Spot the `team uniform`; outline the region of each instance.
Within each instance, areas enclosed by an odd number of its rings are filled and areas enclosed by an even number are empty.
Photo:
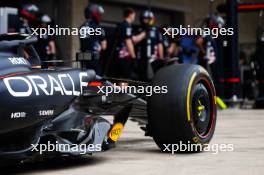
[[[170,47],[172,43],[172,41],[170,37],[166,35],[164,36],[163,37],[163,42],[162,42],[164,49],[165,53],[165,57],[170,57],[170,55],[165,52],[170,48]]]
[[[125,42],[127,39],[131,39],[132,41],[133,32],[132,25],[127,22],[128,21],[122,21],[124,22],[120,23],[118,27],[116,32],[117,34],[117,41],[118,39],[116,50],[116,54],[118,59],[117,61],[118,65],[118,69],[119,77],[124,78],[134,78],[135,74],[134,76],[133,63],[133,59],[128,51],[128,49]]]
[[[101,28],[101,35],[92,35],[86,34],[83,38],[83,35],[80,39],[80,46],[81,46],[80,50],[83,52],[92,52],[92,56],[93,55],[91,60],[85,63],[84,63],[86,68],[95,70],[98,75],[99,73],[99,76],[102,72],[102,65],[100,59],[101,50],[102,50],[101,46],[101,42],[105,40],[106,40],[105,33],[101,26],[96,23],[95,21],[91,20],[89,20],[82,25],[81,28],[82,31],[85,31],[85,28],[88,32],[88,28],[93,28],[95,31],[97,28]]]
[[[179,38],[172,38],[172,37],[167,35],[163,35],[163,43],[164,53],[164,57],[169,59],[171,58],[178,57],[178,52],[174,50],[174,52],[173,53],[169,53],[168,50],[174,43],[175,45],[175,47],[179,47]]]
[[[199,49],[196,44],[196,38],[197,40],[198,36],[192,36],[184,35],[186,36],[181,36],[180,41],[179,39],[179,44],[181,48],[179,54],[180,62],[186,64],[197,64],[199,60],[198,58],[199,56]]]
[[[137,44],[137,50],[138,66],[138,70],[139,76],[141,80],[147,80],[151,78],[149,74],[151,74],[150,71],[150,65],[149,63],[159,58],[158,45],[161,44],[162,44],[163,40],[162,35],[157,27],[152,27],[144,28],[142,27],[138,29],[138,33],[140,33],[144,31],[146,31],[146,38]]]
[[[54,41],[54,38],[52,36],[46,35],[44,36],[41,37],[43,38],[38,38],[38,42],[35,45],[36,50],[38,53],[40,57],[41,61],[48,61],[54,59],[55,55],[48,54],[50,53],[50,48],[49,43],[52,41]],[[43,66],[46,67],[49,65],[44,63],[43,62]]]

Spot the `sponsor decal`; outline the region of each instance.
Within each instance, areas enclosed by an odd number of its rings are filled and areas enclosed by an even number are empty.
[[[22,57],[11,57],[7,59],[14,65],[26,65],[29,63]]]
[[[121,135],[123,128],[124,127],[122,123],[116,123],[112,128],[110,132],[109,133],[109,138],[114,141],[116,142]]]
[[[84,77],[88,76],[86,72],[82,72],[80,73],[79,74],[79,86],[77,86],[70,74],[47,75],[39,76],[41,75],[30,75],[22,77],[21,76],[9,77],[3,79],[3,81],[8,91],[12,96],[17,97],[28,97],[32,95],[34,95],[39,96],[41,92],[48,96],[52,96],[54,93],[58,92],[62,95],[71,96],[80,96],[83,92],[83,87],[86,87],[88,83],[83,81]],[[26,86],[26,88],[22,88],[18,89],[17,85],[19,84],[21,86]],[[48,78],[45,79],[44,76]]]
[[[26,113],[24,112],[15,112],[11,113],[11,119],[20,118],[25,118],[26,117]]]
[[[54,110],[40,110],[39,112],[39,116],[52,116],[54,114]]]

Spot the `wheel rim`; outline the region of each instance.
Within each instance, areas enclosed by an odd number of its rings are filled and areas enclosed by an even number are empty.
[[[195,85],[195,86],[192,99],[192,110],[193,122],[195,130],[200,137],[205,137],[209,131],[211,127],[211,108],[210,97],[206,88],[202,83],[199,83]]]

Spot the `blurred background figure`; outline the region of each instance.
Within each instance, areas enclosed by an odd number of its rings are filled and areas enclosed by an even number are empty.
[[[101,32],[99,35],[90,35],[86,32],[85,37],[81,36],[80,37],[80,50],[83,52],[91,52],[92,54],[92,58],[90,61],[83,63],[85,62],[82,63],[84,67],[90,69],[94,69],[98,75],[102,75],[102,61],[101,59],[102,53],[107,47],[107,41],[105,37],[105,32],[101,26],[100,25],[101,20],[104,13],[104,10],[102,6],[95,4],[90,4],[85,10],[84,12],[86,20],[82,26],[81,25],[81,30],[84,31],[88,32],[90,27],[91,28],[95,30],[100,28]]]
[[[19,9],[19,15],[21,22],[19,29],[20,34],[21,33],[25,33],[30,34],[32,32],[30,28],[36,26],[38,19],[39,12],[39,8],[34,4],[22,4],[20,8]]]
[[[203,43],[203,39],[199,36],[194,36],[184,35],[186,36],[181,36],[179,40],[180,49],[179,53],[180,63],[189,64],[198,64],[198,60],[199,52],[200,51],[204,50],[202,43]]]
[[[163,35],[163,41],[164,53],[164,57],[167,61],[168,60],[171,58],[178,58],[175,61],[179,62],[179,60],[178,56],[180,47],[179,46],[180,43],[179,42],[180,37],[178,36],[177,36],[173,38],[171,34],[171,30],[169,35]],[[163,28],[171,28],[169,27],[163,27],[161,32],[163,33],[164,32],[166,31],[163,31]]]
[[[124,16],[124,21],[118,25],[116,32],[117,47],[116,48],[116,54],[118,61],[117,61],[119,73],[119,77],[124,78],[129,78],[136,79],[137,77],[133,66],[136,60],[135,45],[144,39],[146,35],[146,31],[143,31],[134,35],[133,31],[132,24],[135,20],[136,16],[136,12],[132,8],[128,8],[124,10],[123,18]]]
[[[257,31],[257,35],[256,50],[255,57],[256,75],[257,83],[255,84],[258,84],[258,92],[257,99],[255,103],[255,107],[258,108],[264,108],[264,11],[261,11],[259,15],[259,22]]]
[[[140,80],[149,80],[153,75],[152,66],[151,68],[151,63],[158,59],[163,59],[164,57],[163,42],[162,34],[160,32],[159,28],[155,27],[154,25],[156,21],[156,19],[153,12],[149,10],[146,10],[141,14],[140,19],[140,26],[137,32],[140,33],[144,31],[145,33],[146,31],[146,36],[142,41],[138,43],[137,47],[138,63],[138,69]]]
[[[223,60],[224,62],[223,54],[224,52],[223,47],[223,43],[224,41],[223,36],[220,35],[216,38],[211,38],[213,37],[209,35],[207,36],[202,36],[197,39],[196,43],[199,49],[199,64],[205,68],[211,75],[214,81],[216,90],[219,97],[223,97],[224,95],[223,89],[224,89],[222,81],[223,81],[224,77],[224,73]],[[224,19],[220,16],[216,14],[213,14],[206,18],[204,22],[204,27],[210,28],[211,30],[216,29],[221,30],[221,28],[225,27],[225,23]]]
[[[170,58],[180,58],[175,62],[182,63],[200,64],[205,67],[211,74],[214,80],[218,96],[227,101],[235,101],[236,103],[240,101],[240,90],[241,84],[246,84],[244,90],[243,98],[247,98],[250,100],[261,101],[258,105],[263,103],[264,86],[263,79],[264,66],[263,59],[263,12],[257,11],[249,9],[250,13],[243,13],[238,11],[234,13],[229,7],[231,0],[223,2],[210,0],[201,1],[197,2],[180,0],[176,3],[169,0],[160,1],[156,0],[134,1],[129,2],[129,6],[137,10],[125,10],[124,17],[123,16],[124,9],[128,4],[127,0],[113,1],[103,0],[79,0],[77,4],[75,0],[41,0],[34,1],[22,0],[0,0],[0,33],[14,32],[27,33],[31,32],[27,29],[46,26],[50,19],[43,15],[39,15],[40,11],[48,15],[57,26],[62,27],[76,27],[81,26],[85,28],[91,26],[104,28],[101,36],[93,36],[82,38],[72,36],[66,37],[59,36],[54,38],[45,38],[37,44],[37,48],[42,60],[47,60],[54,59],[55,55],[65,61],[63,64],[68,65],[75,61],[75,56],[79,49],[84,52],[94,52],[96,56],[85,67],[91,69],[95,69],[98,74],[101,74],[102,62],[104,63],[104,74],[109,77],[119,77],[147,80],[152,77],[147,72],[153,68],[156,69],[160,68],[159,63],[169,64],[175,60]],[[227,28],[239,29],[239,35],[223,36],[219,35],[216,39],[209,36],[179,36],[172,38],[168,33],[162,37],[162,43],[158,37],[158,27],[165,26],[168,28],[176,28],[182,25],[184,26],[189,25],[192,27]],[[239,51],[244,51],[247,55],[240,57],[241,64],[238,64],[238,55]],[[237,22],[232,20],[235,16],[241,16]],[[86,21],[81,10],[86,7],[85,13]],[[107,15],[103,15],[104,9],[107,10]],[[139,18],[136,18],[136,13],[141,14]],[[252,93],[249,93],[249,86],[252,89]],[[154,62],[149,65],[149,60]],[[161,34],[165,32],[160,30]],[[87,3],[91,4],[87,7]],[[100,2],[100,6],[96,4]],[[54,40],[56,40],[56,47]]]
[[[42,35],[42,37],[38,37],[38,41],[35,47],[39,55],[42,62],[42,67],[44,68],[48,68],[48,65],[51,65],[44,61],[47,61],[56,60],[56,46],[54,37],[50,35],[46,34],[47,35]],[[52,27],[52,19],[46,14],[40,14],[38,18],[38,28],[48,28],[48,26]]]

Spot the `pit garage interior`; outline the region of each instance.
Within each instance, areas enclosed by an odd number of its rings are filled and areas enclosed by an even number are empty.
[[[129,175],[140,174],[144,175],[175,174],[208,174],[225,175],[236,173],[240,175],[261,175],[264,171],[264,109],[254,109],[246,107],[241,108],[240,101],[231,105],[226,109],[218,111],[218,115],[216,129],[212,144],[234,144],[234,149],[230,152],[220,152],[216,153],[208,152],[204,152],[196,154],[175,154],[173,155],[160,153],[152,139],[144,136],[144,132],[140,130],[137,123],[129,120],[115,149],[101,153],[74,159],[56,159],[42,160],[27,162],[21,165],[0,169],[5,174],[39,174],[37,175],[66,174],[76,175],[91,174],[102,175],[107,174],[112,175],[122,174]],[[122,21],[122,12],[125,7],[133,7],[138,14],[151,7],[156,16],[158,26],[171,26],[188,25],[195,26],[209,14],[209,0],[151,0],[150,2],[143,0],[36,0],[20,0],[20,3],[34,3],[44,12],[51,16],[58,25],[62,27],[79,27],[85,20],[83,10],[90,3],[97,3],[103,6],[105,11],[102,22],[102,26],[109,32],[106,34],[109,45],[113,45],[115,28],[118,23]],[[256,51],[256,47],[257,29],[260,23],[260,10],[248,13],[240,13],[238,20],[238,42],[239,58],[242,50],[244,58],[250,59]],[[58,52],[58,59],[67,60],[73,60],[80,49],[79,38],[76,36],[57,36],[56,41]],[[227,2],[224,0],[215,0],[212,8],[215,9],[218,4]],[[264,0],[253,0],[257,3],[264,3]],[[241,90],[242,88],[246,94],[248,91],[239,85]],[[243,69],[247,70],[250,65],[246,65]],[[139,25],[138,16],[135,24]],[[252,0],[242,1],[245,2],[252,2]],[[13,5],[12,0],[8,0]],[[0,2],[4,4],[9,4],[5,2]],[[112,51],[108,49],[108,54]],[[252,102],[248,102],[250,107]]]
[[[198,3],[193,3],[193,1],[175,0],[152,0],[150,4],[157,17],[157,25],[162,26],[170,25],[174,26],[185,25],[197,26],[202,19],[208,15],[209,7],[209,1],[204,0]],[[85,21],[83,9],[89,4],[88,0],[44,0],[46,1],[38,0],[20,0],[19,4],[26,3],[35,3],[44,12],[51,16],[58,25],[63,27],[65,26],[78,27]],[[90,3],[95,3],[101,4],[105,9],[105,16],[103,16],[103,26],[112,28],[116,26],[116,24],[122,21],[122,8],[127,7],[131,7],[135,8],[139,15],[144,10],[149,8],[148,5],[148,1],[144,1],[136,0],[132,1],[126,0],[91,0]],[[240,46],[246,49],[249,55],[255,48],[257,26],[259,22],[259,12],[250,12],[252,13],[240,14],[239,21],[239,40]],[[75,58],[75,54],[79,49],[79,41],[77,37],[58,37],[58,48],[62,59],[71,59]],[[224,0],[216,0],[213,8],[216,8],[217,4],[225,2]],[[253,2],[262,2],[262,0],[257,0]],[[137,16],[137,20],[136,24],[140,23]],[[111,35],[108,40],[111,41]],[[12,3],[12,0],[9,1]]]
[[[110,1],[104,0],[91,0],[90,3],[96,3],[100,4],[104,7],[105,13],[102,20],[102,26],[107,30],[106,35],[108,43],[108,48],[106,51],[104,60],[108,60],[112,59],[111,53],[115,39],[115,31],[117,24],[122,21],[122,12],[125,7],[132,7],[136,10],[137,14],[135,26],[139,26],[139,14],[143,11],[150,8],[154,11],[157,19],[156,25],[160,27],[169,26],[189,25],[193,27],[198,27],[208,14],[210,10],[210,8],[216,11],[218,5],[225,2],[225,0],[214,0],[211,8],[210,5],[210,1],[201,1],[201,3],[196,4],[191,1],[170,0],[162,1],[153,0],[151,1],[142,1],[114,0]],[[246,65],[241,66],[241,69],[231,70],[232,65],[228,63],[232,59],[230,53],[227,53],[235,49],[231,49],[226,53],[225,60],[229,65],[225,65],[225,72],[233,72],[230,74],[238,74],[236,75],[226,75],[224,76],[240,78],[248,75],[243,71],[248,71],[250,65],[249,61],[256,52],[256,45],[257,31],[261,22],[263,25],[263,17],[260,17],[261,14],[259,10],[253,11],[248,12],[243,12],[238,14],[238,23],[235,25],[238,29],[237,50],[235,51],[237,60],[235,61],[236,67],[240,64],[240,59],[242,58],[246,60]],[[57,0],[46,0],[48,1],[36,0],[32,1],[20,0],[20,2],[16,1],[10,1],[11,6],[26,3],[35,3],[44,12],[51,16],[56,24],[61,27],[80,27],[85,20],[83,10],[90,2],[86,0],[77,0],[79,1],[67,0],[63,1]],[[57,48],[57,59],[62,60],[74,60],[76,56],[76,52],[80,52],[80,44],[78,36],[55,36]],[[232,101],[238,99],[239,103],[244,96],[254,96],[255,93],[253,89],[244,91],[242,90],[248,86],[246,84],[245,87],[225,88],[227,89],[233,89],[222,96],[227,101]],[[257,3],[263,2],[260,0],[253,1]],[[245,3],[250,2],[252,1],[245,1]],[[253,103],[249,102],[249,106]],[[114,66],[112,69],[116,69]]]

